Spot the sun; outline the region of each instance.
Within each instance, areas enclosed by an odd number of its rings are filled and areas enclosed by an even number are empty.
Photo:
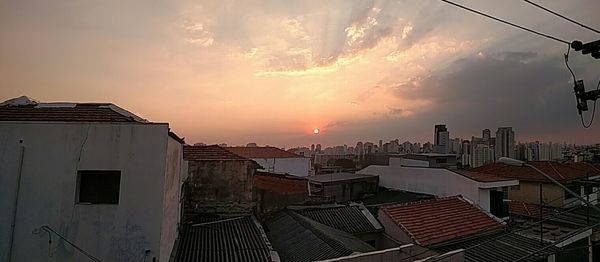
[[[318,128],[314,128],[313,132],[314,134],[318,134],[319,133],[319,129]]]

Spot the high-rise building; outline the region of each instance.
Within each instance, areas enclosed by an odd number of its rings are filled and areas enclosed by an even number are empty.
[[[434,136],[434,152],[443,154],[447,154],[449,151],[449,133],[445,125],[439,124],[441,125],[435,125]]]
[[[482,132],[482,137],[485,141],[489,141],[491,137],[491,133],[490,129],[483,129]]]
[[[493,157],[494,153],[494,150],[489,147],[488,145],[482,144],[476,144],[472,146],[471,155],[471,167],[478,167],[490,163],[494,161]]]
[[[497,160],[501,157],[515,158],[515,145],[514,132],[511,127],[499,127],[496,133],[495,144],[495,159]]]

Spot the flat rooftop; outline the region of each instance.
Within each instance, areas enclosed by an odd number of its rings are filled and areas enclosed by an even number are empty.
[[[317,175],[308,177],[310,181],[319,182],[319,183],[336,182],[342,181],[359,179],[372,178],[376,178],[379,176],[371,175],[360,174],[348,173],[331,173],[333,174],[329,174]]]

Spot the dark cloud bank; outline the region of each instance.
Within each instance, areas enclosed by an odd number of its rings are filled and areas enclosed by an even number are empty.
[[[426,99],[433,102],[433,107],[424,111],[418,112],[409,117],[384,118],[364,125],[350,125],[346,127],[354,129],[353,136],[375,139],[373,133],[384,139],[391,138],[426,140],[431,140],[434,123],[444,123],[448,125],[452,136],[468,138],[472,135],[480,135],[480,130],[484,128],[495,129],[500,126],[512,126],[516,132],[516,139],[521,141],[537,139],[543,140],[552,140],[557,142],[600,143],[600,124],[596,121],[590,130],[583,128],[576,110],[571,78],[560,57],[539,57],[533,52],[508,52],[493,55],[472,57],[456,61],[446,70],[420,80],[418,84],[406,83],[388,86],[388,90],[391,94],[410,99]],[[588,90],[596,86],[596,77],[589,75],[586,82]],[[350,140],[354,138],[344,137]]]

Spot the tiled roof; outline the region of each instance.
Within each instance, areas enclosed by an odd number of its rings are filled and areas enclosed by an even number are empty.
[[[184,153],[184,160],[200,161],[204,161],[209,160],[209,161],[226,160],[250,160],[246,158],[233,153],[229,151],[224,148],[217,145],[201,146],[190,146],[186,145],[183,149]]]
[[[463,170],[450,170],[452,171],[475,181],[487,183],[488,182],[498,182],[512,180],[511,178],[502,177],[491,174],[488,174],[480,172]]]
[[[502,232],[498,233],[470,238],[460,242],[452,241],[454,243],[441,243],[432,248],[436,251],[446,252],[458,249],[465,249],[465,262],[491,262],[518,261],[531,262],[543,260],[548,256],[557,253],[560,249],[552,245],[545,244],[541,245],[539,239],[532,239],[515,233],[509,234]],[[529,256],[532,253],[536,254]]]
[[[270,241],[282,260],[283,261],[295,262],[297,261],[304,262],[334,258],[349,255],[355,252],[368,252],[375,249],[357,238],[347,233],[325,225],[310,219],[289,211],[284,211],[279,213],[274,217],[266,221],[265,228]]]
[[[215,218],[198,220],[196,224],[188,224],[182,227],[178,244],[176,248],[174,261],[179,262],[213,261],[217,262],[240,261],[277,261],[272,259],[273,251],[260,224],[251,216],[242,216],[230,218]]]
[[[364,206],[355,204],[344,206],[329,206],[298,208],[291,208],[296,212],[302,215],[318,222],[337,229],[354,235],[382,231],[383,227],[375,218]]]
[[[582,163],[581,164],[575,163],[565,164],[552,161],[533,161],[528,163],[532,165],[559,181],[565,181],[583,178],[587,176],[593,176],[600,175],[600,171],[596,170],[590,165]],[[494,163],[475,168],[470,170],[508,178],[518,179],[524,181],[547,181],[547,179],[530,167],[524,166],[514,166],[501,163]]]
[[[248,158],[252,159],[263,158],[303,158],[305,157],[274,147],[227,147],[226,149],[238,155]]]
[[[131,115],[123,114],[114,110],[115,106],[111,104],[70,104],[62,106],[5,106],[0,106],[0,121],[32,121],[55,122],[137,122],[144,123],[144,121],[140,121]]]
[[[536,204],[525,203],[525,202],[511,200],[511,201],[508,202],[509,208],[509,213],[515,215],[530,217],[535,217],[535,218],[539,217],[540,211],[540,206]],[[554,213],[554,210],[550,208],[544,207],[544,211],[542,215],[545,216],[549,215]]]
[[[382,207],[381,210],[388,216],[418,244],[425,246],[486,231],[496,230],[502,228],[502,224],[459,196],[449,197],[401,204]]]

